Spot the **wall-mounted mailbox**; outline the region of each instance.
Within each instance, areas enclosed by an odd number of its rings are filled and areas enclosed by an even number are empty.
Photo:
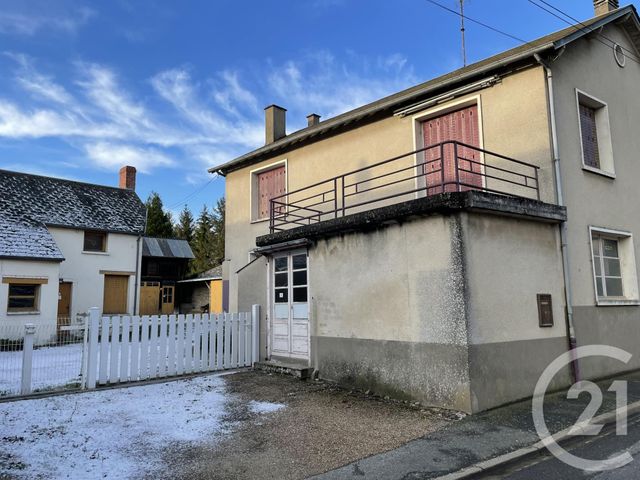
[[[552,298],[551,294],[537,294],[537,299],[539,322],[539,327],[551,327],[554,325],[552,305]]]

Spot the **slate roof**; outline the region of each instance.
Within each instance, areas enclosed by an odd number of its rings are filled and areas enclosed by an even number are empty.
[[[191,259],[195,258],[189,244],[186,240],[148,237],[144,237],[143,240],[142,257],[149,257],[178,258],[185,259]]]
[[[34,259],[54,261],[63,261],[64,258],[53,238],[47,229],[43,224],[23,219],[12,218],[0,213],[0,258],[30,259]]]
[[[0,257],[39,259],[62,261],[63,257],[46,227],[51,226],[129,234],[142,234],[145,228],[146,212],[145,207],[135,192],[129,190],[3,170],[0,170]]]
[[[258,162],[269,156],[288,151],[300,144],[308,144],[349,129],[359,127],[363,122],[390,115],[395,111],[460,86],[485,77],[492,72],[497,71],[516,64],[531,63],[535,54],[552,53],[574,41],[612,22],[621,21],[627,28],[634,42],[640,47],[640,25],[637,12],[632,4],[588,20],[542,37],[441,76],[383,98],[345,113],[292,133],[274,142],[259,148],[221,165],[210,168],[209,172],[225,175],[230,172]]]

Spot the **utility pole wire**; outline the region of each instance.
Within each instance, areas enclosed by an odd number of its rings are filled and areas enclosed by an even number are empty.
[[[463,67],[466,67],[467,63],[466,54],[465,35],[464,18],[465,20],[464,11],[464,0],[460,0],[460,5],[461,33],[462,49]]]
[[[428,2],[440,8],[456,15],[462,17],[466,20],[479,25],[492,31],[519,42],[525,44],[532,45],[527,41],[522,39],[516,36],[503,31],[489,25],[466,15],[461,15],[461,13],[442,4],[433,0],[425,0]]]
[[[594,29],[586,25],[572,16],[548,2],[544,0],[537,0],[544,4],[575,22],[580,25],[586,29],[590,32],[595,32]],[[615,44],[617,43],[613,40],[600,33],[597,34],[597,35]],[[636,55],[636,52],[626,48],[624,46],[620,45],[621,48],[632,55]],[[565,19],[561,18],[562,21],[571,25],[576,26],[569,22]]]
[[[543,0],[539,0],[541,2],[575,21],[579,24],[583,26],[582,28],[577,25],[572,23],[541,5],[532,0],[528,0],[528,2],[571,26],[577,30],[588,34],[593,33],[596,35],[595,40],[609,48],[614,47],[618,43],[599,33],[594,29],[577,20],[548,3]],[[636,53],[621,46],[620,46],[624,51],[628,52],[626,55],[631,61],[640,64],[640,58],[636,57]],[[612,44],[605,43],[600,37],[601,37],[607,40]]]

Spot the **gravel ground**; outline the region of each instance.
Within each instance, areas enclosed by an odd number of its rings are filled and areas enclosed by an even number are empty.
[[[328,383],[313,381],[303,382],[291,377],[258,372],[245,372],[224,377],[226,388],[232,399],[226,407],[228,413],[224,419],[233,431],[226,439],[210,446],[175,447],[166,453],[165,460],[168,466],[166,478],[196,479],[255,479],[259,478],[298,479],[330,470],[367,456],[395,448],[408,441],[437,430],[461,417],[457,412],[422,407],[418,405],[392,401],[359,392],[342,389]],[[282,403],[287,407],[266,413],[250,408],[260,402]]]

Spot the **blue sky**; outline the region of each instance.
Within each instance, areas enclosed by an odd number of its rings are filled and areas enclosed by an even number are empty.
[[[192,0],[180,1],[132,0],[88,1],[60,0],[54,1],[0,0],[0,168],[115,185],[119,166],[132,163],[139,169],[137,190],[143,201],[151,190],[159,191],[167,208],[177,213],[186,202],[197,214],[204,204],[212,205],[224,192],[224,178],[211,178],[206,169],[264,144],[263,107],[274,102],[288,109],[288,133],[305,126],[305,116],[313,111],[327,118],[461,66],[459,19],[424,0]],[[527,40],[567,26],[524,0],[466,0],[465,14]],[[468,22],[467,27],[468,60],[472,62],[519,44]],[[593,15],[591,0],[552,1],[556,5],[579,20]],[[457,0],[439,0],[442,4],[456,9]]]

